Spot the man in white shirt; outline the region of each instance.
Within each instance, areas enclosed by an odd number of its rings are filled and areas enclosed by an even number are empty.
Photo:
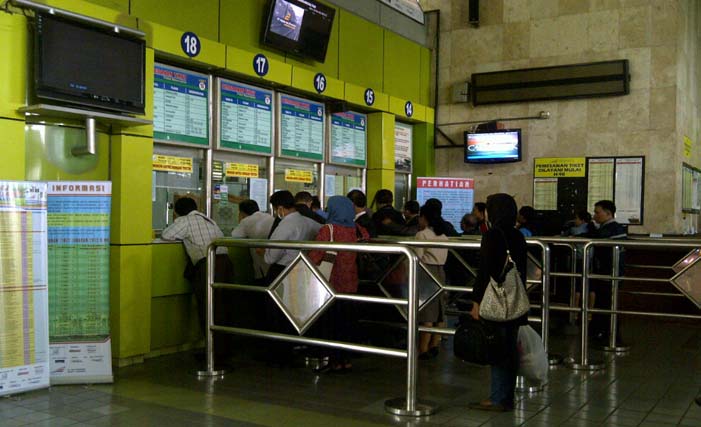
[[[281,221],[270,237],[270,240],[305,241],[315,240],[317,234],[322,225],[311,219],[303,216],[296,211],[294,195],[286,190],[282,190],[274,193],[271,197],[270,201],[277,216],[282,217]],[[298,250],[282,249],[266,249],[264,257],[265,262],[270,265],[267,277],[269,284],[292,262],[299,252]]]
[[[239,205],[239,225],[232,231],[231,235],[233,238],[250,239],[267,239],[274,221],[274,217],[266,213],[260,212],[257,202],[251,199],[242,201]],[[250,250],[253,263],[254,276],[257,281],[262,280],[266,275],[269,267],[262,256],[257,253],[254,248]]]
[[[224,237],[222,232],[215,222],[197,210],[196,202],[192,198],[184,197],[175,202],[175,218],[172,224],[162,231],[161,239],[166,240],[182,240],[191,263],[186,268],[184,275],[191,283],[198,305],[198,313],[201,325],[204,329],[206,310],[205,303],[206,287],[206,264],[207,248],[212,241],[218,238]],[[226,247],[220,247],[216,249],[215,274],[215,281],[222,282],[230,281],[233,275],[233,267],[228,256],[228,251]]]

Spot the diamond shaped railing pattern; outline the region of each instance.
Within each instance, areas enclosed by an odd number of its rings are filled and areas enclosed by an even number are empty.
[[[699,252],[693,251],[673,267],[677,274],[669,281],[691,301],[701,308],[701,258],[699,258]]]
[[[438,297],[444,285],[438,278],[434,276],[422,262],[419,262],[419,267],[417,273],[418,298],[419,312],[437,297]],[[406,263],[400,263],[392,269],[390,273],[383,278],[379,284],[380,289],[387,297],[400,298],[406,299],[408,295],[408,281]],[[407,318],[406,307],[397,305],[396,307],[404,318]]]
[[[322,276],[307,257],[300,253],[296,259],[285,269],[269,288],[269,293],[301,336],[325,310],[335,297],[333,291]]]

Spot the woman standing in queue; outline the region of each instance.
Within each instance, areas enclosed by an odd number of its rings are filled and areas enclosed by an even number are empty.
[[[498,282],[502,280],[508,250],[524,284],[526,283],[526,244],[523,234],[515,228],[517,216],[517,206],[512,196],[502,193],[489,195],[486,204],[486,219],[490,226],[488,231],[482,235],[480,254],[480,269],[474,286],[473,297],[474,302],[471,312],[473,319],[479,319],[479,308],[491,278]],[[508,411],[513,409],[516,378],[519,365],[519,354],[517,348],[517,340],[519,327],[527,324],[528,313],[523,316],[509,322],[492,322],[504,346],[505,352],[491,365],[491,391],[488,399],[469,405],[473,409],[496,411]]]
[[[369,234],[363,227],[355,223],[355,211],[353,203],[350,199],[344,196],[332,196],[328,202],[328,211],[327,224],[321,227],[316,238],[316,241],[352,243],[369,239]],[[355,306],[353,301],[335,301],[324,318],[331,320],[320,319],[318,323],[322,327],[320,333],[326,338],[341,341],[349,341],[354,334]],[[358,288],[358,273],[356,259],[356,252],[345,252],[341,251],[336,254],[335,259],[329,261],[333,262],[329,282],[337,293],[356,293]],[[348,372],[352,367],[348,353],[340,350],[331,355],[329,365],[318,371]],[[329,252],[319,250],[309,252],[310,259],[318,266]]]

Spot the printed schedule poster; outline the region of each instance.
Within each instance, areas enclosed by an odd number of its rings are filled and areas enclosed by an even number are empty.
[[[272,153],[272,135],[273,121],[272,102],[273,96],[272,91],[262,89],[221,79],[219,84],[220,94],[220,132],[219,147],[252,152],[270,154]]]
[[[323,160],[324,136],[324,104],[285,95],[281,95],[281,155],[291,157],[318,160]]]
[[[48,182],[48,207],[49,299],[50,377],[53,384],[112,382],[109,318],[110,317],[109,294],[111,183],[106,181],[78,182]]]
[[[411,173],[412,171],[412,152],[413,126],[397,122],[396,121],[394,130],[395,140],[395,171]]]
[[[0,277],[0,396],[49,387],[48,277],[47,228],[47,188],[45,183],[8,181],[0,181]]]
[[[417,200],[421,206],[430,198],[435,198],[440,200],[443,204],[442,214],[444,218],[454,226],[456,230],[460,230],[460,223],[463,216],[472,211],[474,200],[474,180],[465,178],[451,178],[419,177],[417,180]]]
[[[154,112],[153,123],[155,140],[203,145],[209,145],[209,114],[208,109],[209,83],[208,76],[173,67],[155,63],[154,70]]]
[[[366,164],[366,123],[367,119],[365,115],[352,112],[335,113],[331,117],[331,163],[354,165],[364,167]]]
[[[627,158],[616,158],[615,171],[616,181],[614,200],[617,208],[615,216],[618,222],[622,224],[642,224],[643,190],[643,180],[644,176],[643,161],[643,157],[631,158]]]

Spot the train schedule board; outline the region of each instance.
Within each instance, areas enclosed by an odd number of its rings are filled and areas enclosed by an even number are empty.
[[[255,154],[272,154],[273,129],[273,92],[268,90],[227,80],[219,79],[219,135],[217,143],[217,148],[247,152]]]
[[[367,125],[367,117],[363,114],[352,112],[343,112],[332,114],[331,120],[330,161],[335,164],[365,167],[366,163]]]
[[[153,119],[154,133],[154,140],[162,142],[201,146],[209,146],[209,79],[207,75],[161,64],[154,64],[154,115]]]
[[[443,206],[442,211],[442,216],[455,227],[456,230],[460,230],[460,223],[463,216],[467,213],[471,213],[474,202],[474,179],[466,178],[419,177],[417,180],[417,200],[420,205],[424,205],[427,199],[435,198],[441,201]]]
[[[324,116],[325,110],[323,104],[308,100],[287,95],[280,95],[280,156],[318,161],[324,161]]]

